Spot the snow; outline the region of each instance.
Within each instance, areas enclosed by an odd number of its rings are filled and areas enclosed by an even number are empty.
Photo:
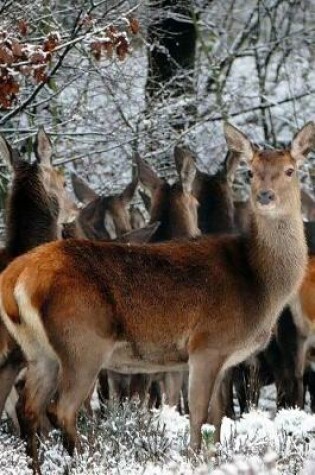
[[[121,474],[132,475],[194,475],[235,475],[291,475],[295,474],[308,475],[314,474],[315,466],[315,416],[304,411],[296,409],[279,410],[274,417],[272,411],[261,409],[253,410],[238,420],[224,419],[221,433],[222,445],[214,445],[209,435],[214,433],[214,428],[209,424],[203,425],[203,446],[200,455],[191,455],[188,450],[189,432],[189,421],[186,416],[182,416],[173,408],[166,406],[161,410],[151,412],[132,401],[120,407],[115,403],[105,407],[106,418],[102,419],[97,414],[92,422],[83,415],[79,423],[83,452],[71,459],[63,449],[59,431],[53,431],[48,440],[41,440],[41,456],[43,460],[43,475],[79,474],[96,475],[117,475]],[[0,475],[5,474],[27,475],[31,472],[27,466],[27,460],[23,444],[18,438],[12,435],[5,422],[0,434]],[[261,406],[266,405],[263,399]]]

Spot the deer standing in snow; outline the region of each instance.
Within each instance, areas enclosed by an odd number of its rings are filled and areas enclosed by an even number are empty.
[[[255,150],[246,136],[232,125],[225,124],[225,135],[229,149],[240,153],[250,166],[252,215],[249,236],[202,237],[198,239],[147,245],[130,245],[73,240],[50,243],[18,258],[4,270],[0,280],[1,315],[6,328],[21,347],[29,363],[23,396],[24,410],[20,415],[28,452],[33,458],[35,471],[39,471],[36,434],[41,414],[48,409],[51,418],[63,429],[65,445],[71,454],[77,445],[76,416],[102,368],[129,373],[138,372],[178,371],[189,367],[190,443],[192,449],[199,449],[201,444],[201,426],[207,419],[209,403],[213,404],[216,389],[226,369],[242,361],[267,343],[276,320],[286,303],[297,291],[303,279],[307,264],[307,251],[301,214],[300,190],[297,175],[298,165],[315,145],[315,124],[309,121],[296,135],[289,150]],[[219,426],[222,413],[218,411],[214,421]]]

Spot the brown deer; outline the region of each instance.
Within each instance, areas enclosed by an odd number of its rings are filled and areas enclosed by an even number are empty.
[[[224,371],[244,359],[267,343],[278,315],[292,295],[296,293],[303,279],[307,263],[307,251],[300,209],[300,195],[297,167],[315,145],[315,124],[309,121],[296,135],[289,150],[255,150],[246,136],[230,124],[225,124],[225,135],[229,149],[240,153],[247,162],[252,174],[251,185],[252,221],[249,236],[206,237],[151,245],[129,245],[72,240],[47,244],[17,259],[3,271],[0,281],[1,316],[9,332],[21,346],[29,362],[24,393],[24,435],[27,439],[27,452],[33,456],[35,470],[39,471],[36,438],[40,415],[49,407],[49,412],[63,430],[65,445],[72,454],[77,443],[76,420],[77,413],[103,367],[122,372],[152,372],[181,370],[189,366],[190,444],[192,449],[199,449],[201,442],[201,426],[207,420],[208,406]],[[49,403],[55,392],[55,403]]]
[[[1,156],[12,170],[13,176],[12,184],[8,195],[6,211],[6,242],[2,254],[6,258],[1,263],[1,271],[16,257],[41,244],[57,239],[61,233],[62,222],[72,218],[77,211],[75,204],[71,201],[65,188],[65,180],[63,174],[51,165],[52,147],[49,137],[41,126],[38,131],[34,147],[36,158],[35,163],[30,163],[20,157],[18,152],[10,146],[3,136],[0,136],[0,150]],[[1,321],[0,328],[0,415],[2,414],[5,403],[14,383],[15,379],[21,368],[25,363],[20,349],[8,334]]]

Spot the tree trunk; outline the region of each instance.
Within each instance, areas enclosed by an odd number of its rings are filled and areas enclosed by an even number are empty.
[[[192,77],[195,63],[196,31],[194,16],[193,2],[189,0],[176,1],[172,0],[163,0],[159,2],[154,2],[151,7],[154,19],[148,29],[148,41],[151,46],[148,49],[149,68],[146,89],[147,97],[151,98],[155,95],[159,94],[162,88],[166,87],[166,93],[177,96],[187,92],[193,92],[193,84]],[[177,74],[181,77],[179,81],[172,81]]]
[[[196,41],[197,35],[195,21],[194,2],[190,0],[162,0],[156,1],[152,0],[149,4],[149,15],[150,21],[147,36],[149,46],[147,50],[148,58],[148,76],[146,86],[146,113],[150,126],[147,136],[146,149],[156,153],[156,166],[163,175],[173,174],[174,170],[173,159],[169,159],[170,151],[164,152],[166,137],[169,143],[177,142],[182,131],[187,129],[195,123],[196,109],[194,75]],[[171,169],[170,173],[166,169]]]

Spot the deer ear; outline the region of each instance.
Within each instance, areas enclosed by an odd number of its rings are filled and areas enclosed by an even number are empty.
[[[133,230],[125,234],[116,240],[117,241],[127,243],[144,243],[149,242],[152,237],[158,228],[161,222],[157,222],[142,228]]]
[[[77,174],[72,173],[71,176],[71,180],[74,193],[77,199],[82,203],[86,205],[98,198],[100,196],[95,192],[94,192],[84,180],[76,175]]]
[[[130,215],[131,225],[133,229],[137,229],[142,228],[145,226],[145,219],[142,213],[138,207],[132,207],[130,210]]]
[[[175,145],[174,151],[174,155],[177,172],[184,191],[184,192],[191,193],[193,185],[194,180],[196,175],[196,167],[195,160],[192,154],[189,149],[179,147]]]
[[[52,155],[52,145],[49,137],[45,131],[43,126],[40,126],[37,133],[35,141],[34,148],[35,153],[38,163],[48,166],[52,165],[51,159]]]
[[[292,158],[298,162],[302,162],[306,158],[310,151],[315,148],[315,121],[310,121],[305,124],[296,134],[293,139],[291,146],[291,154]]]
[[[142,159],[137,152],[133,157],[138,169],[138,174],[140,183],[152,194],[153,192],[163,184],[163,182],[149,165]]]
[[[141,190],[139,190],[139,193],[143,201],[146,211],[150,214],[151,210],[151,198],[146,193]]]
[[[127,186],[120,196],[124,204],[127,205],[131,202],[135,194],[138,184],[138,170],[139,169],[135,168],[135,173],[133,178],[131,182]]]
[[[232,152],[236,152],[240,154],[240,157],[244,158],[247,162],[251,162],[253,158],[253,147],[251,143],[247,137],[238,129],[229,123],[224,123],[224,133],[228,148]]]
[[[17,164],[21,159],[19,153],[16,149],[13,149],[9,143],[7,141],[1,133],[0,135],[0,157],[3,158],[7,165],[11,170],[14,169]]]
[[[241,154],[237,152],[233,151],[228,151],[228,152],[225,159],[225,167],[227,180],[230,186],[234,185],[233,184],[236,170],[240,162]]]

